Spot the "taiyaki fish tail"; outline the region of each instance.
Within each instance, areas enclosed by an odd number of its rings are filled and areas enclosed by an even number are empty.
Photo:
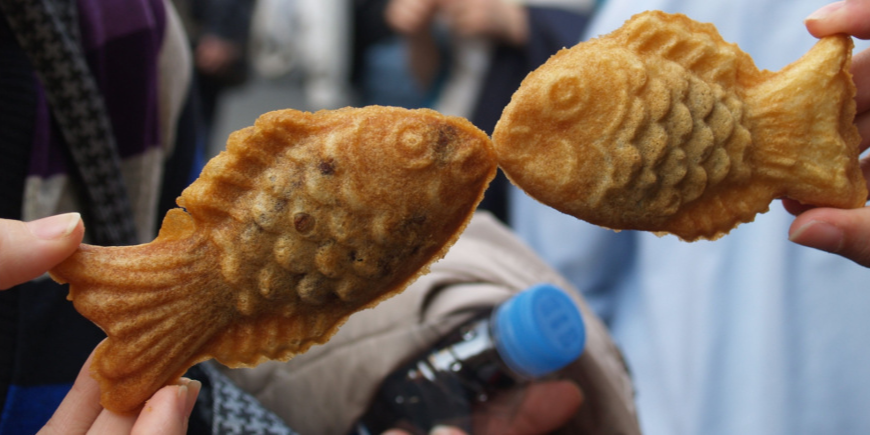
[[[77,310],[104,330],[109,337],[97,347],[91,370],[101,387],[101,405],[110,410],[123,413],[135,411],[157,389],[176,380],[192,365],[204,359],[200,349],[212,341],[225,322],[219,315],[221,301],[210,301],[190,296],[217,285],[214,268],[194,260],[199,250],[211,248],[202,239],[186,229],[192,222],[185,212],[175,208],[167,215],[159,237],[149,244],[125,247],[103,247],[82,245],[78,251],[51,271],[50,275],[57,283],[70,283],[69,296]],[[192,323],[192,318],[206,319]]]
[[[746,123],[752,133],[755,146],[754,157],[757,162],[756,175],[777,190],[774,194],[792,198],[806,204],[844,208],[856,208],[864,205],[868,195],[858,158],[861,139],[854,123],[856,108],[854,98],[856,90],[849,71],[853,46],[851,38],[845,35],[836,35],[822,39],[800,59],[776,73],[764,71],[762,83],[748,89],[746,97],[748,109]]]

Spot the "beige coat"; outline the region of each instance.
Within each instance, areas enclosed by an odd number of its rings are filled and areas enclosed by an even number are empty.
[[[424,276],[399,295],[382,303],[375,308],[356,313],[327,344],[315,347],[287,362],[267,362],[253,369],[225,370],[230,377],[303,435],[316,434],[344,435],[366,408],[380,381],[398,365],[428,347],[479,309],[494,306],[519,291],[541,282],[549,282],[569,291],[581,308],[587,330],[587,346],[580,359],[562,372],[577,380],[584,393],[585,401],[574,421],[561,432],[570,434],[631,435],[640,433],[634,407],[632,384],[619,351],[611,340],[604,326],[571,285],[489,214],[478,212],[465,232],[444,259],[433,265],[430,273]]]

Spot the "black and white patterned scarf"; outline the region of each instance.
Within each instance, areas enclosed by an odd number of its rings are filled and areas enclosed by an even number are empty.
[[[242,390],[214,366],[212,362],[206,362],[193,367],[187,375],[203,381],[203,386],[197,406],[206,405],[210,414],[211,428],[211,434],[242,435],[266,434],[275,435],[299,435],[286,425],[282,419],[266,408],[250,394]]]
[[[132,209],[121,173],[119,155],[105,104],[81,49],[76,0],[0,0],[0,6],[17,40],[28,56],[42,83],[53,114],[72,155],[79,175],[83,181],[87,216],[92,219],[91,232],[94,243],[105,245],[121,245],[138,243]]]

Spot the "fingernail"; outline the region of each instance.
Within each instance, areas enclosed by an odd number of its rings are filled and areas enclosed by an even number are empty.
[[[182,384],[177,387],[177,400],[176,402],[179,412],[186,416],[187,405],[189,392],[188,385]]]
[[[48,217],[27,223],[32,233],[38,238],[45,240],[53,240],[62,238],[71,234],[81,221],[81,217],[80,213],[69,213]]]
[[[186,386],[188,390],[187,400],[185,412],[184,416],[190,416],[197,400],[199,394],[201,390],[202,384],[199,380],[190,380]]]
[[[826,18],[836,11],[842,8],[845,2],[843,1],[838,1],[822,7],[811,14],[805,19],[805,21],[826,19]]]
[[[833,253],[839,252],[842,249],[844,240],[844,233],[840,228],[825,222],[813,220],[807,223],[791,233],[789,237],[790,241],[806,246]]]

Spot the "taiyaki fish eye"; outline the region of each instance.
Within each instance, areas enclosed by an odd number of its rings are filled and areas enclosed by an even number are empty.
[[[553,110],[558,110],[573,111],[582,109],[588,102],[588,93],[582,91],[583,85],[580,77],[576,75],[566,75],[554,81],[550,86],[549,93],[553,106]]]
[[[434,160],[434,154],[432,137],[436,134],[427,124],[406,120],[396,127],[392,137],[395,142],[395,151],[400,158],[403,166],[408,169],[421,169],[431,165]]]

